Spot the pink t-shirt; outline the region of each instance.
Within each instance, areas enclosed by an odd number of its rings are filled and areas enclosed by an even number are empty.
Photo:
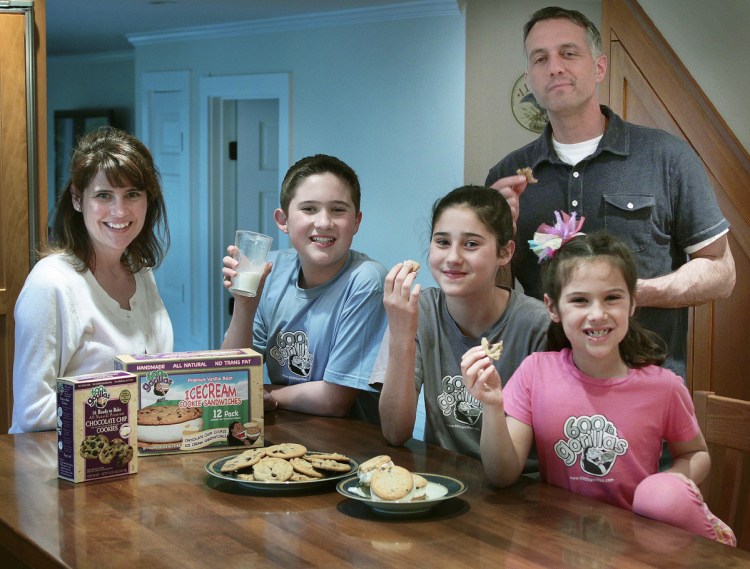
[[[663,439],[669,442],[683,442],[693,439],[699,432],[691,397],[681,378],[665,368],[653,366],[630,370],[626,377],[611,379],[590,378],[575,367],[569,348],[558,352],[540,352],[529,355],[522,363],[503,390],[505,413],[533,427],[542,479],[551,484],[631,510],[635,486],[647,476],[657,472]]]

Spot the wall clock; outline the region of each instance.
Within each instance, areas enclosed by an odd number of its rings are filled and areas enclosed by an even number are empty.
[[[515,82],[512,89],[511,100],[511,108],[514,116],[518,123],[526,129],[535,133],[541,133],[545,126],[548,120],[546,111],[538,105],[534,96],[527,87],[525,80],[525,74],[522,74]]]

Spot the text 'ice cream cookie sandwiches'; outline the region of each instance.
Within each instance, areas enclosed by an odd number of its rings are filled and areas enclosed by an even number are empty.
[[[209,450],[221,450],[232,446],[254,448],[263,446],[263,397],[262,356],[251,349],[227,349],[189,352],[121,355],[115,358],[114,367],[132,373],[138,377],[137,449],[140,456],[179,452],[195,452]]]

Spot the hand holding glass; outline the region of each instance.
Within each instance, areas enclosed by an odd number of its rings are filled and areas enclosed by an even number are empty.
[[[242,230],[236,230],[235,245],[237,249],[235,252],[234,257],[239,263],[236,269],[237,275],[233,277],[230,291],[235,294],[252,297],[256,296],[259,283],[263,273],[267,257],[272,241],[272,237],[250,231]]]

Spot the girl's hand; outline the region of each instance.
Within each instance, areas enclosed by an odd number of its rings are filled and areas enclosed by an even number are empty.
[[[418,322],[418,300],[421,290],[420,283],[412,286],[417,275],[412,269],[411,264],[398,263],[391,270],[386,277],[384,284],[384,306],[388,319],[389,330],[391,335],[406,338],[414,338],[417,332]]]
[[[703,499],[702,494],[697,486],[694,481],[685,475],[681,473],[677,472],[671,472],[667,470],[663,472],[668,475],[674,476],[681,480],[689,486],[702,501]]]
[[[477,346],[468,350],[463,356],[461,362],[461,368],[464,384],[472,396],[487,405],[501,405],[503,401],[501,384],[501,379],[491,360],[485,353],[481,346]]]
[[[499,192],[506,200],[510,207],[512,216],[514,233],[515,234],[517,220],[519,216],[520,207],[519,204],[519,198],[526,188],[528,182],[525,176],[521,175],[514,175],[498,179],[491,187]]]

